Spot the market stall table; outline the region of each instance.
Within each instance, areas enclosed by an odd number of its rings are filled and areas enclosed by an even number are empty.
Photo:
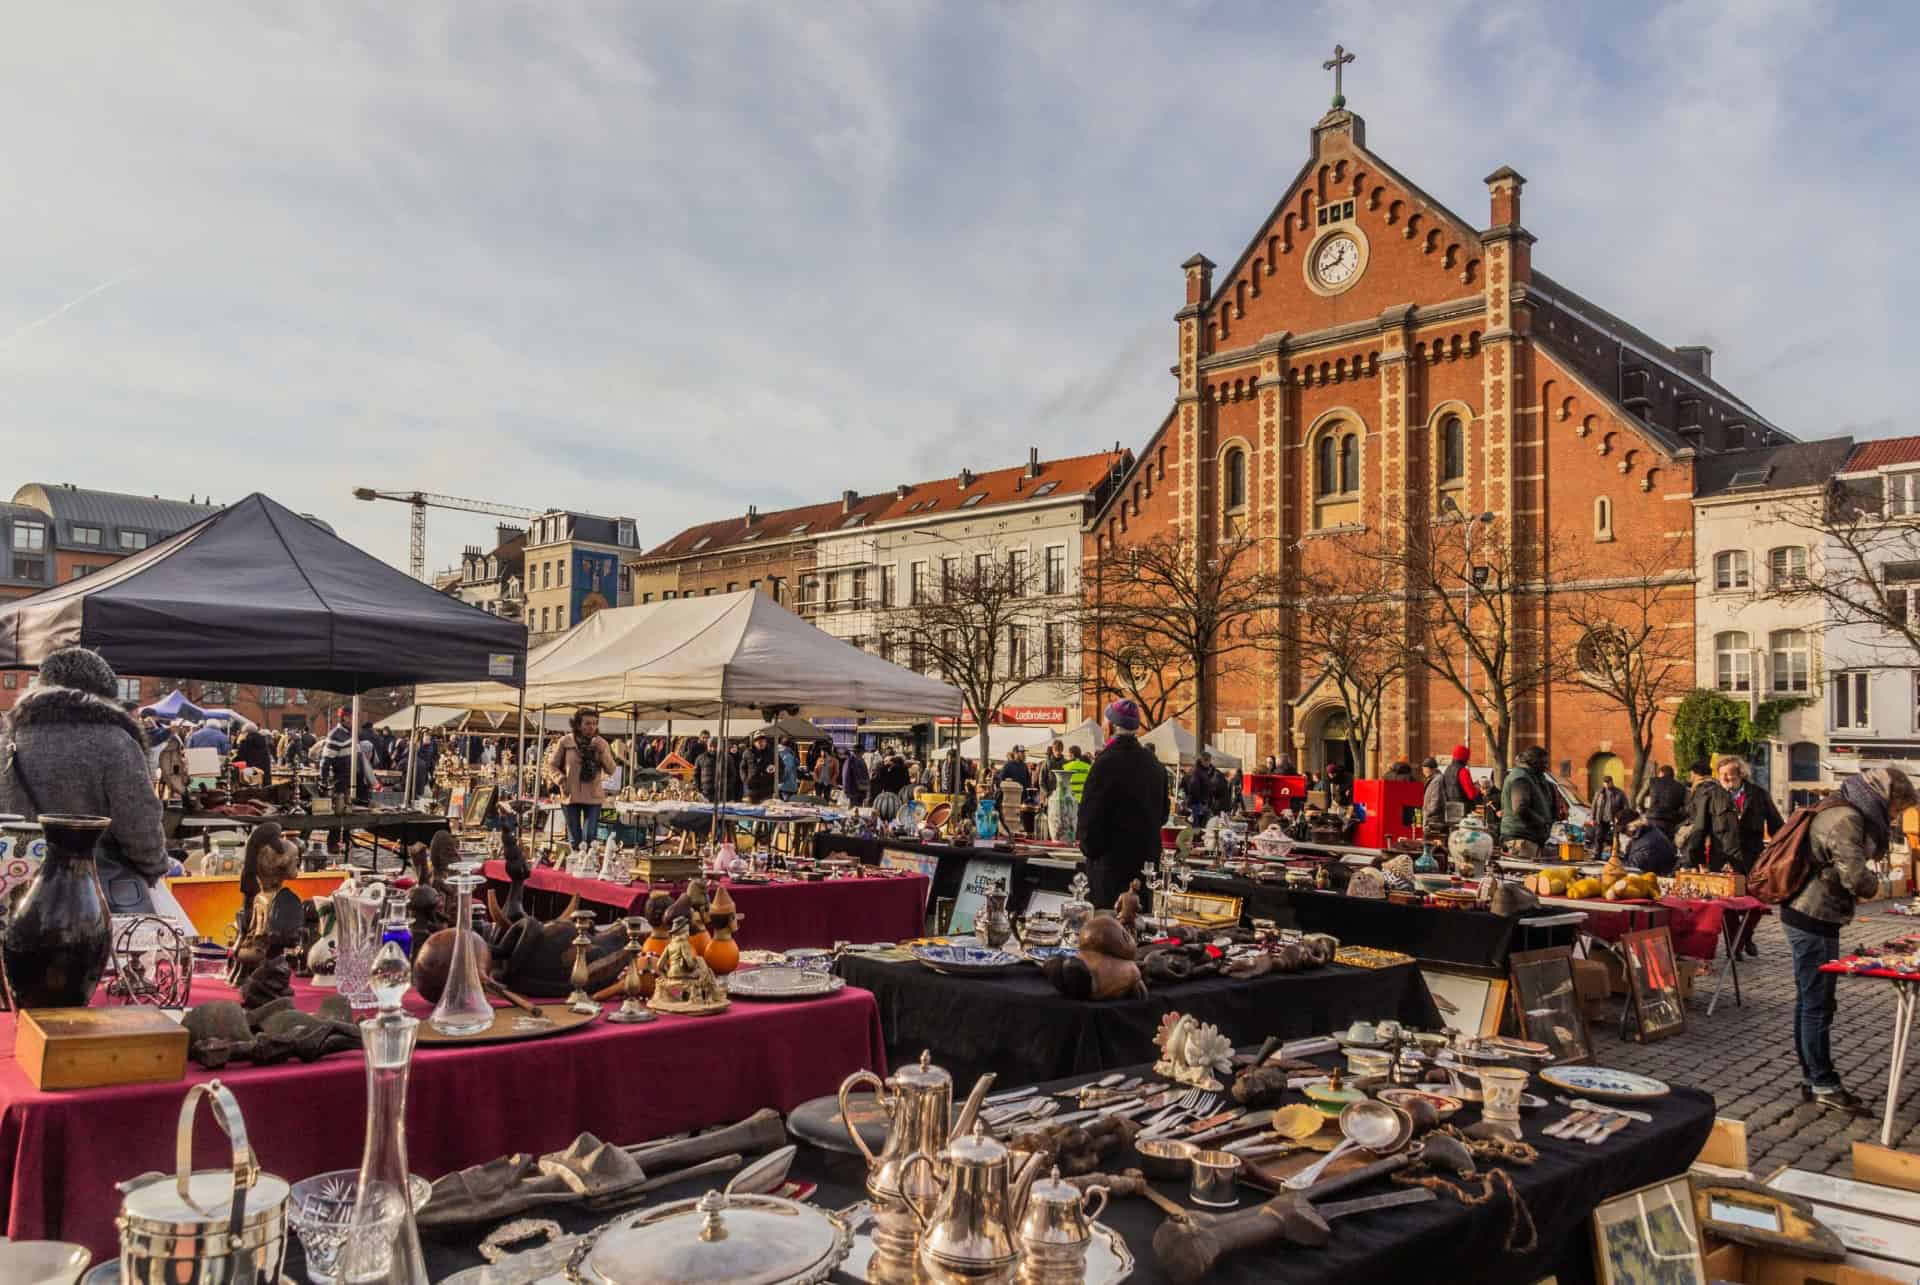
[[[1064,998],[1032,964],[1006,976],[964,977],[939,974],[914,961],[897,962],[850,954],[842,957],[835,968],[850,984],[874,992],[889,1052],[895,1062],[916,1060],[923,1048],[960,1080],[993,1070],[1004,1086],[1074,1074],[1097,1073],[1151,1058],[1153,1038],[1164,1013],[1179,1012],[1214,1025],[1235,1042],[1257,1041],[1269,1035],[1296,1037],[1343,1028],[1355,1020],[1395,1019],[1420,1028],[1439,1029],[1439,1014],[1418,971],[1411,963],[1373,970],[1334,965],[1294,974],[1272,973],[1246,980],[1213,977],[1153,987],[1147,998],[1090,1002]]]
[[[432,1178],[515,1151],[545,1152],[563,1147],[582,1131],[625,1144],[743,1118],[762,1106],[786,1109],[835,1090],[845,1076],[862,1067],[885,1071],[881,1030],[873,997],[851,986],[827,998],[796,1003],[735,1003],[727,1012],[709,1017],[664,1016],[643,1026],[597,1022],[578,1032],[510,1043],[418,1051],[413,1063],[408,1106],[409,1159],[415,1173]],[[8,1235],[16,1239],[49,1238],[82,1242],[98,1256],[115,1252],[116,1183],[145,1171],[173,1171],[177,1115],[187,1088],[215,1077],[190,1065],[185,1081],[54,1092],[37,1091],[14,1058],[15,1014],[0,1013],[0,1145]],[[360,1164],[367,1099],[365,1058],[349,1051],[311,1063],[259,1068],[234,1063],[217,1074],[239,1101],[261,1168],[289,1180]],[[231,1159],[216,1146],[217,1130],[201,1129],[196,1140],[196,1168],[224,1167]],[[194,1001],[233,997],[231,989],[196,978]],[[310,1011],[327,992],[297,982],[296,1004]],[[410,994],[408,1006],[423,1017],[428,1008]]]
[[[361,810],[324,814],[280,814],[261,816],[236,816],[213,812],[187,814],[170,808],[164,815],[163,827],[169,838],[178,838],[224,830],[248,830],[267,821],[278,824],[283,832],[303,834],[319,831],[346,830],[350,837],[355,831],[364,831],[375,836],[392,835],[404,847],[412,844],[429,842],[435,834],[450,827],[449,819],[444,815],[410,810]]]
[[[1719,898],[1662,897],[1657,902],[1621,900],[1613,903],[1544,897],[1542,902],[1597,912],[1589,915],[1585,931],[1594,937],[1612,942],[1627,932],[1659,926],[1663,922],[1668,926],[1676,955],[1711,962],[1722,945],[1727,953],[1727,969],[1717,978],[1707,1012],[1711,1015],[1727,976],[1732,977],[1736,1007],[1743,1004],[1738,969],[1742,948],[1750,941],[1760,919],[1772,914],[1770,906],[1751,896]],[[1661,916],[1638,923],[1635,911]]]
[[[1021,842],[1018,850],[999,849],[990,845],[960,846],[899,838],[819,832],[814,835],[813,852],[816,860],[847,855],[867,865],[895,864],[916,866],[932,878],[931,905],[958,897],[969,864],[976,861],[1000,862],[1009,865],[1008,912],[1023,914],[1036,891],[1066,893],[1083,860],[1077,846],[1062,844],[1045,845]]]
[[[1916,1011],[1920,1004],[1920,974],[1899,971],[1879,965],[1867,958],[1848,957],[1822,965],[1820,971],[1844,976],[1875,978],[1889,982],[1894,990],[1895,1010],[1881,1146],[1893,1146],[1893,1124]]]
[[[782,880],[770,883],[741,883],[728,879],[709,882],[713,888],[725,884],[742,918],[736,940],[743,949],[785,950],[801,947],[831,948],[836,942],[898,941],[923,934],[929,882],[924,875],[900,874],[814,881]],[[641,914],[651,888],[642,884],[624,885],[570,875],[551,866],[535,867],[527,883],[537,913],[556,910],[574,895],[584,903],[608,908],[614,917]],[[503,894],[509,883],[504,862],[488,861],[483,871],[493,886]],[[659,885],[677,891],[685,885]]]
[[[1516,1189],[1531,1215],[1538,1243],[1527,1254],[1504,1251],[1510,1220],[1504,1194],[1472,1208],[1444,1195],[1429,1203],[1351,1215],[1332,1223],[1329,1243],[1315,1250],[1275,1247],[1248,1250],[1222,1259],[1206,1277],[1210,1285],[1341,1285],[1393,1281],[1526,1285],[1553,1277],[1564,1285],[1585,1285],[1593,1280],[1591,1216],[1598,1203],[1681,1173],[1711,1132],[1714,1108],[1709,1094],[1678,1086],[1666,1097],[1634,1105],[1652,1117],[1651,1123],[1634,1123],[1599,1147],[1541,1136],[1542,1128],[1570,1113],[1556,1104],[1525,1118],[1525,1140],[1540,1152],[1534,1165],[1508,1167]],[[795,1181],[819,1184],[810,1202],[823,1209],[843,1209],[865,1198],[863,1160],[801,1144],[790,1175]],[[1152,1237],[1164,1218],[1155,1206],[1138,1197],[1112,1200],[1099,1219],[1124,1239],[1136,1263],[1128,1285],[1169,1285],[1152,1250]],[[476,1235],[450,1241],[425,1240],[429,1268],[436,1280],[480,1263]],[[651,1200],[652,1207],[697,1196],[721,1183],[710,1179],[666,1188]],[[1175,1203],[1193,1209],[1185,1182],[1161,1181],[1153,1187]],[[570,1231],[587,1231],[602,1221],[599,1216],[562,1214],[557,1219]],[[1342,1193],[1339,1200],[1397,1190],[1384,1181]],[[1252,1209],[1268,1194],[1242,1186],[1239,1208]],[[1115,1068],[1126,1075],[1150,1075],[1146,1064]],[[1042,1086],[1050,1090],[1084,1082],[1078,1075]],[[1470,1124],[1476,1117],[1470,1106],[1457,1123]],[[842,1284],[854,1279],[838,1272],[828,1279]],[[1002,1080],[995,1089],[1019,1087]]]

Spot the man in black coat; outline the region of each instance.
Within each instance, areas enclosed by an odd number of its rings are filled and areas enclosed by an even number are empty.
[[[1678,845],[1682,866],[1708,869],[1728,868],[1740,850],[1738,826],[1731,795],[1714,777],[1708,763],[1701,759],[1690,766],[1692,782],[1687,801],[1686,831]]]
[[[1676,779],[1672,765],[1662,765],[1646,789],[1642,812],[1647,822],[1660,828],[1671,838],[1675,835],[1686,811],[1687,791]]]
[[[1097,908],[1110,909],[1129,883],[1160,857],[1161,830],[1168,817],[1169,797],[1167,770],[1138,738],[1141,716],[1136,703],[1122,698],[1107,706],[1106,719],[1112,739],[1096,758],[1086,779],[1077,820],[1079,842],[1086,859],[1091,899]]]

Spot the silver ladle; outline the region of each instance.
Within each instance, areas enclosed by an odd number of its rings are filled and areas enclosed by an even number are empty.
[[[1351,1103],[1341,1111],[1339,1121],[1344,1140],[1324,1157],[1284,1180],[1282,1186],[1290,1190],[1304,1190],[1314,1185],[1326,1168],[1350,1150],[1361,1148],[1378,1155],[1385,1155],[1402,1149],[1412,1137],[1414,1129],[1413,1119],[1406,1111],[1370,1098]]]

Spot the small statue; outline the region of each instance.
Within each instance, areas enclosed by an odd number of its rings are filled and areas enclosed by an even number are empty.
[[[975,918],[975,933],[988,948],[997,949],[1003,946],[1011,936],[1013,929],[1007,913],[1007,897],[1004,880],[985,896],[985,910]]]
[[[1144,887],[1141,879],[1135,878],[1118,898],[1114,907],[1114,914],[1124,929],[1131,935],[1137,931],[1138,921],[1142,912]]]
[[[518,818],[509,809],[501,808],[497,822],[502,842],[502,856],[509,882],[509,889],[505,902],[500,902],[492,888],[487,893],[489,920],[494,925],[505,926],[528,916],[525,901],[525,888],[533,868],[519,841]]]
[[[414,951],[416,958],[427,941],[436,934],[447,929],[451,922],[446,913],[446,899],[440,891],[428,883],[422,882],[416,884],[407,894],[406,905]]]
[[[716,974],[724,976],[738,968],[740,949],[732,938],[743,916],[739,913],[724,883],[716,892],[710,907],[712,923],[712,939],[702,956]]]
[[[669,943],[660,961],[658,975],[649,1007],[658,1012],[692,1015],[703,1015],[722,1012],[730,1005],[725,990],[710,968],[694,951],[689,940],[689,923],[684,917],[674,920]]]
[[[1043,962],[1042,972],[1060,993],[1071,998],[1089,1000],[1120,998],[1144,998],[1147,993],[1136,958],[1135,940],[1113,915],[1104,912],[1091,915],[1079,938],[1077,953],[1071,956],[1056,956]]]
[[[1222,1083],[1214,1077],[1214,1071],[1225,1073],[1231,1069],[1232,1042],[1210,1024],[1203,1024],[1186,1015],[1169,1013],[1163,1016],[1155,1041],[1163,1055],[1153,1066],[1155,1073],[1192,1087],[1212,1092],[1221,1091]]]
[[[298,895],[285,885],[298,869],[299,846],[284,837],[278,825],[270,822],[257,826],[248,841],[241,877],[243,905],[239,926],[240,930],[229,964],[228,983],[242,988],[245,1005],[250,1009],[290,993],[294,961],[284,953],[299,944],[305,929],[305,906]]]

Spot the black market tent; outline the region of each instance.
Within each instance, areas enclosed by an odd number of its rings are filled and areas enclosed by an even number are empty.
[[[357,694],[378,687],[419,682],[492,681],[518,687],[525,681],[526,628],[440,593],[257,492],[142,552],[81,578],[0,607],[0,668],[33,668],[57,648],[78,644],[98,650],[119,672],[294,686]]]

